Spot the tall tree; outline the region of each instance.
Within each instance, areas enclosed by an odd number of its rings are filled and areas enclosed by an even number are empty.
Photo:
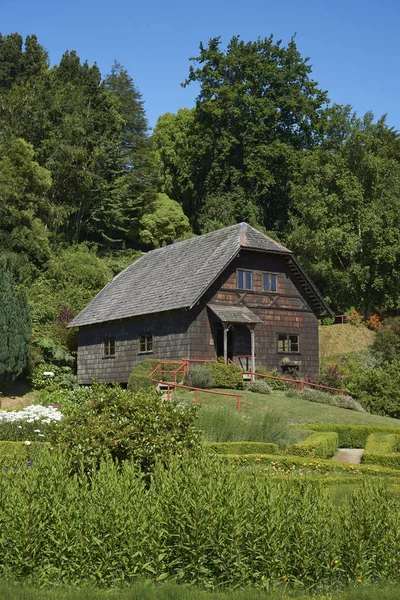
[[[12,280],[11,271],[4,257],[0,257],[0,334],[1,338],[0,351],[0,391],[3,391],[5,387],[15,379],[22,372],[26,365],[31,326],[27,299],[24,290],[21,289],[17,290]]]
[[[197,98],[193,125],[189,134],[189,143],[191,166],[190,171],[193,189],[192,205],[188,214],[193,215],[196,226],[196,217],[208,205],[208,198],[228,193],[239,220],[244,213],[259,214],[262,222],[269,229],[283,230],[287,216],[291,178],[302,152],[318,143],[318,125],[326,106],[327,96],[310,77],[311,67],[300,54],[293,38],[286,47],[271,37],[246,43],[236,37],[232,38],[225,51],[221,49],[220,37],[211,39],[206,47],[200,44],[200,54],[195,57],[184,85],[195,83],[200,85],[200,92]]]
[[[367,315],[373,310],[398,308],[400,304],[400,141],[398,135],[387,126],[383,117],[374,124],[372,114],[367,113],[363,119],[356,119],[354,115],[350,115],[346,128],[342,118],[337,120],[338,115],[345,116],[346,109],[337,113],[331,124],[331,131],[319,148],[303,157],[296,181],[293,186],[292,233],[288,236],[287,243],[297,254],[334,308],[341,311],[355,305]],[[334,136],[335,122],[341,126]]]
[[[104,81],[105,88],[117,98],[119,113],[122,119],[119,142],[120,157],[122,173],[118,181],[118,190],[120,197],[124,199],[124,210],[127,221],[128,237],[138,242],[137,232],[139,220],[147,209],[149,203],[155,200],[156,167],[153,153],[149,142],[148,131],[148,124],[141,94],[128,72],[119,62],[115,61],[109,74]]]

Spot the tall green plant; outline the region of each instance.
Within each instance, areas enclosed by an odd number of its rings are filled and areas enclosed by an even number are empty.
[[[0,351],[0,392],[8,384],[12,382],[23,370],[26,364],[31,327],[29,308],[24,290],[16,288],[13,282],[10,270],[5,259],[0,257],[0,334],[1,338]]]

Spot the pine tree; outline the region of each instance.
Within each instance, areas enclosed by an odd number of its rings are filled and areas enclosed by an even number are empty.
[[[24,290],[16,288],[13,282],[10,268],[5,257],[0,258],[0,391],[4,390],[5,386],[10,383],[22,372],[26,365],[31,326],[28,302]]]

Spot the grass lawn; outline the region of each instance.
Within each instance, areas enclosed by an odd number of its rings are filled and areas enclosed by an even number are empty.
[[[298,398],[287,398],[284,392],[274,391],[269,395],[258,394],[244,390],[224,390],[229,393],[238,393],[242,394],[241,407],[241,414],[246,415],[257,413],[262,415],[266,412],[272,412],[279,413],[295,424],[315,423],[360,425],[400,427],[400,420],[350,410],[312,402]],[[212,407],[231,406],[232,410],[236,410],[236,399],[204,393],[199,393],[200,405]],[[195,400],[195,392],[179,390],[175,393],[180,397]]]
[[[338,324],[330,326],[319,326],[320,359],[323,359],[333,355],[340,355],[347,354],[351,352],[368,348],[373,342],[375,337],[375,333],[364,326],[357,327],[350,324]]]

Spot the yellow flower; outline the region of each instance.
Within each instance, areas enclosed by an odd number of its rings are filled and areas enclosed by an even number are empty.
[[[281,576],[283,577],[280,579],[285,580],[287,579],[287,576],[283,575],[285,576]]]
[[[338,560],[334,560],[333,562],[336,566],[339,562]]]
[[[362,583],[363,580],[360,578],[356,581],[359,583]]]

